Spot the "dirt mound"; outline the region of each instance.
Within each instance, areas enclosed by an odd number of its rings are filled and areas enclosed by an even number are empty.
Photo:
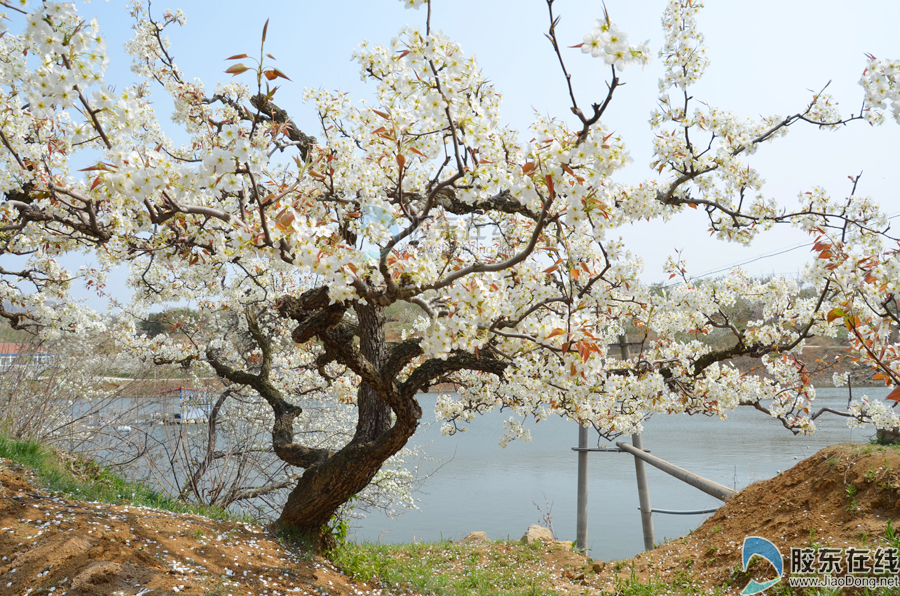
[[[742,547],[745,536],[760,536],[774,543],[785,557],[789,557],[790,547],[872,547],[888,545],[885,535],[888,519],[900,527],[900,449],[879,446],[839,445],[824,449],[778,476],[749,486],[721,508],[689,536],[673,540],[632,559],[608,564],[592,583],[601,588],[615,586],[617,578],[624,579],[634,575],[643,582],[658,579],[668,582],[695,580],[703,586],[734,586],[727,593],[739,593],[752,575],[742,574]],[[770,579],[771,569],[762,569],[758,579]]]
[[[283,547],[265,528],[248,524],[213,521],[205,518],[140,507],[70,501],[36,489],[32,472],[20,465],[0,459],[0,595],[68,594],[73,595],[113,594],[155,596],[166,594],[208,595],[309,594],[354,595],[379,593],[371,586],[348,579],[323,559],[302,560]]]

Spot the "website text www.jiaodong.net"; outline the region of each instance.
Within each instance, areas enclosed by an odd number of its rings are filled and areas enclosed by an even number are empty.
[[[866,588],[870,589],[887,588],[896,588],[900,587],[900,576],[882,577],[848,575],[835,577],[831,576],[792,576],[787,578],[787,582],[791,587],[800,588]]]

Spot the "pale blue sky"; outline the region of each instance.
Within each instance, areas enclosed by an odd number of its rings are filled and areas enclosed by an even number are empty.
[[[862,1],[851,4],[834,0],[757,0],[753,2],[710,2],[700,16],[699,26],[706,36],[711,66],[694,91],[695,98],[749,117],[802,111],[815,91],[831,80],[829,91],[839,100],[844,116],[858,111],[863,93],[857,82],[866,62],[864,52],[887,58],[900,58],[896,25],[900,20],[900,2],[893,0]],[[302,0],[217,1],[183,0],[154,6],[156,15],[165,7],[179,7],[187,14],[187,26],[169,31],[177,63],[189,77],[197,77],[209,85],[226,77],[224,57],[238,53],[257,54],[262,24],[270,17],[267,50],[278,58],[277,64],[294,82],[283,81],[275,101],[288,110],[301,127],[316,135],[314,112],[299,99],[305,86],[341,89],[355,98],[370,97],[373,90],[360,82],[357,67],[349,57],[361,39],[387,43],[403,24],[424,25],[425,11],[406,10],[398,0],[347,0],[327,3]],[[535,109],[563,117],[569,116],[565,85],[544,32],[547,26],[547,8],[543,0],[434,0],[432,24],[457,40],[465,50],[476,54],[485,73],[504,95],[503,113],[506,121],[524,132]],[[848,176],[864,172],[858,192],[875,197],[889,214],[900,213],[900,127],[891,121],[877,129],[859,121],[835,133],[797,126],[789,137],[762,149],[751,161],[767,181],[766,194],[790,204],[799,193],[818,183],[837,197],[849,192]],[[635,182],[651,175],[649,113],[654,108],[660,64],[655,54],[662,42],[660,19],[665,3],[661,0],[606,0],[611,19],[636,43],[649,39],[655,57],[648,69],[630,68],[621,73],[624,82],[604,120],[607,126],[623,134],[634,160],[621,179]],[[645,278],[649,281],[663,280],[662,263],[675,248],[682,250],[693,274],[700,274],[807,241],[805,235],[785,231],[768,234],[748,249],[709,240],[701,214],[690,212],[669,223],[651,222],[620,231],[646,260]],[[111,64],[106,82],[120,86],[134,79],[121,46],[131,33],[125,2],[79,4],[82,14],[97,16],[108,39]],[[563,18],[557,32],[563,45],[577,45],[603,11],[600,0],[557,0],[554,11]],[[609,70],[600,62],[572,49],[564,53],[582,106],[603,98]],[[807,247],[763,260],[745,266],[753,274],[795,273],[810,256]],[[167,105],[160,96],[159,107],[163,121],[167,121]]]

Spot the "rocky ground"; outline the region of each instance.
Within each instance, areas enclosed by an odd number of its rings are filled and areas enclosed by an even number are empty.
[[[73,594],[118,594],[154,596],[164,594],[258,595],[299,594],[353,595],[395,593],[373,584],[348,579],[324,559],[300,556],[285,548],[263,527],[117,504],[73,502],[37,489],[31,472],[20,465],[0,460],[0,595]],[[541,574],[550,580],[542,588],[575,594],[615,593],[616,585],[632,577],[645,582],[692,582],[701,586],[723,586],[737,595],[750,577],[740,571],[741,548],[745,535],[768,537],[786,556],[791,546],[852,546],[886,544],[885,531],[889,518],[900,524],[900,452],[892,448],[847,445],[827,448],[775,478],[750,485],[689,536],[676,539],[632,559],[606,562],[590,560],[559,543],[546,545],[539,558],[520,571],[524,576]],[[514,556],[515,544],[475,543],[465,546],[486,561]],[[772,574],[770,569],[757,569],[760,579]]]

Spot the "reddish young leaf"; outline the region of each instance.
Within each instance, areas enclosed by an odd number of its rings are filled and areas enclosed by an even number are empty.
[[[224,60],[232,60],[246,58],[249,56],[246,54],[239,54],[227,58]]]
[[[563,261],[562,257],[561,259],[560,257],[552,266],[542,272],[546,273],[550,273],[556,270]]]
[[[283,72],[276,68],[273,68],[265,72],[266,77],[270,80],[272,80],[275,78],[280,77],[290,81],[289,77],[286,76]]]
[[[891,400],[894,401],[900,401],[900,387],[896,387],[885,399]]]
[[[836,307],[830,311],[826,316],[826,318],[829,323],[835,320],[835,319],[843,317],[845,313],[842,309]]]
[[[386,113],[382,112],[378,110],[373,110],[374,113],[385,119],[390,119],[390,116]]]
[[[404,168],[406,161],[405,155],[399,154],[396,157],[396,161],[401,170]]]
[[[228,68],[225,72],[231,74],[235,76],[248,70],[250,68],[241,63],[238,63]]]

